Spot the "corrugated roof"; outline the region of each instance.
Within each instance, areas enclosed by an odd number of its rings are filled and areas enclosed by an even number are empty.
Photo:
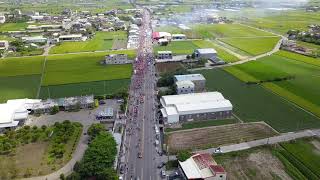
[[[214,54],[218,52],[214,49],[212,48],[204,48],[202,49],[195,49],[201,54],[209,54],[214,53]]]
[[[174,77],[176,81],[184,81],[188,80],[192,81],[201,80],[205,80],[204,76],[201,74],[188,74],[186,75],[175,75]]]
[[[164,104],[161,104],[164,106],[182,104],[190,104],[202,102],[208,102],[213,101],[224,100],[225,99],[221,93],[219,92],[204,92],[202,93],[195,93],[178,95],[174,95],[162,96],[162,98],[161,98]]]

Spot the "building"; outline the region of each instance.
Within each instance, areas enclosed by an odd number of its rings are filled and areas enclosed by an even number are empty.
[[[157,54],[157,59],[172,59],[172,51],[158,51]]]
[[[6,22],[6,17],[3,15],[1,15],[0,18],[0,23],[2,24]]]
[[[7,50],[9,46],[9,45],[8,41],[4,40],[0,40],[0,50]]]
[[[188,80],[186,81],[178,81],[175,83],[176,87],[176,93],[179,94],[185,94],[194,93],[195,91],[195,86],[193,82],[192,81],[188,81]]]
[[[172,40],[186,40],[187,39],[186,36],[187,35],[181,34],[172,34]]]
[[[217,51],[215,49],[211,48],[207,48],[203,49],[196,49],[194,52],[196,60],[197,59],[206,59],[211,61],[215,61],[217,57]]]
[[[58,104],[58,106],[62,108],[67,111],[74,110],[82,109],[86,109],[93,108],[94,106],[94,99],[93,95],[89,95],[89,96],[69,97],[65,98],[60,98],[57,100]]]
[[[105,110],[100,112],[96,115],[96,119],[100,120],[105,119],[113,119],[114,117],[114,112],[113,108],[105,108]]]
[[[70,41],[83,41],[85,38],[81,35],[83,34],[72,34],[68,35],[63,35],[59,36],[58,40],[59,42]]]
[[[40,102],[34,104],[32,108],[33,112],[36,114],[40,114],[51,113],[51,112],[55,106],[58,106],[58,102],[52,99],[46,99],[48,100],[44,100]]]
[[[191,81],[194,85],[194,92],[201,92],[205,91],[205,88],[206,80],[202,74],[189,74],[185,75],[175,75],[174,78],[174,82],[176,83],[180,81]]]
[[[215,162],[211,154],[206,153],[204,154],[196,154],[192,156],[188,159],[186,161],[182,162],[179,161],[179,169],[181,173],[184,177],[184,179],[189,180],[196,180],[194,179],[201,180],[226,180],[227,176],[227,174],[223,167]]]
[[[164,39],[171,40],[172,35],[170,33],[166,32],[153,32],[152,37],[154,40]]]
[[[174,95],[163,96],[159,99],[162,106],[161,112],[165,123],[168,124],[198,120],[205,120],[224,119],[232,117],[232,111],[233,107],[230,101],[224,98],[220,92],[206,92],[202,93],[197,93]]]
[[[35,36],[31,37],[22,37],[22,41],[23,41],[27,43],[45,43],[47,42],[47,38],[46,38],[42,36]]]
[[[104,64],[127,64],[131,63],[130,59],[129,61],[126,54],[108,54],[110,55],[106,55],[105,58]]]
[[[28,117],[28,115],[33,106],[33,104],[40,102],[40,100],[36,99],[15,99],[13,100],[8,100],[7,103],[1,104],[0,105],[0,115],[1,113],[0,120],[0,132],[2,132],[6,129],[13,129],[20,125],[24,124]]]

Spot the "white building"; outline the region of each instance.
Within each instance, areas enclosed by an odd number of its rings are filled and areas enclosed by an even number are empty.
[[[175,75],[174,78],[174,82],[176,83],[182,81],[191,81],[194,85],[194,92],[201,92],[205,91],[205,85],[206,81],[205,77],[201,74],[187,74],[185,75]]]
[[[158,51],[157,54],[157,59],[172,59],[172,51]]]
[[[130,60],[129,62],[127,55],[125,54],[108,54],[110,55],[106,55],[105,58],[105,64],[128,64],[132,62]]]
[[[59,36],[58,40],[60,41],[58,42],[71,41],[82,41],[86,39],[81,35],[83,34],[71,34],[69,35],[63,35]]]
[[[46,38],[42,36],[33,36],[31,37],[22,37],[22,41],[29,43],[43,43],[47,42],[47,38]]]
[[[196,154],[192,156],[188,159],[186,161],[182,162],[179,161],[179,169],[181,173],[184,177],[184,179],[191,180],[195,179],[208,180],[226,180],[227,176],[226,172],[222,166],[217,164],[212,157],[212,155],[210,154],[204,153],[206,154]]]
[[[42,100],[34,99],[15,99],[13,100],[8,100],[7,103],[1,104],[0,105],[0,115],[1,113],[0,120],[0,132],[1,132],[5,129],[10,128],[14,128],[18,126],[19,124],[23,124],[27,119],[30,111],[28,110],[32,109],[33,105],[33,104],[38,103]]]
[[[194,50],[195,58],[200,59],[206,59],[211,61],[215,61],[217,57],[217,51],[215,49],[211,48],[206,48],[204,49],[196,49],[195,52]]]
[[[174,95],[162,96],[160,100],[162,107],[161,112],[165,122],[170,124],[173,123],[183,122],[197,120],[205,120],[224,119],[232,117],[232,111],[233,107],[230,101],[224,98],[220,92],[205,92],[203,93],[194,93],[188,94]]]
[[[8,41],[4,40],[0,40],[0,50],[7,50],[9,45]]]
[[[6,22],[6,19],[4,15],[1,15],[0,18],[0,23],[2,24]]]
[[[191,81],[179,81],[175,83],[176,85],[176,90],[177,94],[185,94],[194,93],[195,91],[195,84]]]

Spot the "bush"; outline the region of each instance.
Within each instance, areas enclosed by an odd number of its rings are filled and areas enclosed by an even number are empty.
[[[192,155],[190,151],[184,150],[179,152],[178,151],[177,158],[178,160],[182,162],[186,160],[192,156],[190,155]]]
[[[51,115],[53,115],[59,112],[59,107],[58,106],[54,106],[50,112]]]

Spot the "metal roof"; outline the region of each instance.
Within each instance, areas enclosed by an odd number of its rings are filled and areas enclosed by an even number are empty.
[[[186,80],[192,81],[201,80],[205,80],[204,76],[201,74],[188,74],[186,75],[175,75],[174,77],[176,81],[188,81]]]
[[[193,82],[189,80],[185,80],[187,81],[178,81],[175,83],[177,87],[178,88],[187,86],[194,87],[195,86]]]
[[[196,49],[196,51],[197,51],[201,54],[216,54],[217,52],[215,49],[211,48],[204,48],[202,49]]]

